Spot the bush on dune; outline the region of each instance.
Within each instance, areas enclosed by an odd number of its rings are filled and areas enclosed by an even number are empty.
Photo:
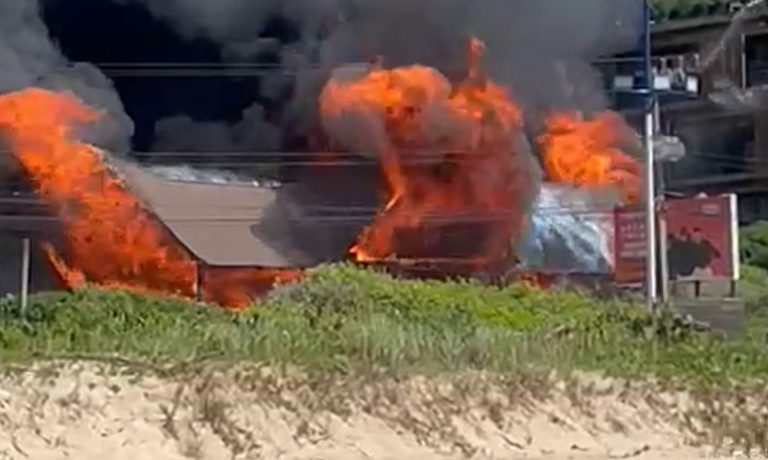
[[[768,270],[768,222],[759,222],[743,229],[740,233],[741,258],[744,264],[765,270]]]
[[[600,301],[578,292],[541,291],[523,285],[495,288],[468,281],[447,282],[402,280],[380,273],[344,265],[323,267],[310,271],[302,282],[280,287],[255,307],[235,313],[186,301],[98,289],[34,296],[27,311],[22,314],[14,301],[0,302],[0,360],[22,362],[44,358],[95,356],[116,356],[164,366],[201,360],[241,361],[279,366],[290,364],[314,371],[456,372],[466,370],[513,372],[528,369],[572,369],[597,370],[618,374],[647,374],[715,378],[759,375],[768,371],[768,359],[759,347],[749,343],[729,344],[711,336],[673,327],[667,320],[653,321],[642,309],[626,303]]]
[[[490,287],[475,281],[460,281],[448,282],[398,279],[383,273],[360,269],[350,265],[338,265],[319,268],[310,272],[307,282],[287,286],[279,289],[270,297],[269,302],[289,308],[299,308],[311,315],[341,314],[345,317],[381,312],[409,321],[426,323],[454,325],[461,322],[492,327],[501,327],[523,332],[529,332],[552,328],[584,328],[614,319],[639,320],[647,318],[643,311],[630,304],[600,301],[578,291],[547,291],[520,284],[503,287]]]

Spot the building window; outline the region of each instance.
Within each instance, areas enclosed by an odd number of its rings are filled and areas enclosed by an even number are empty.
[[[745,82],[747,87],[768,84],[768,34],[762,34],[758,35],[752,35],[745,37],[744,52],[746,71],[746,77]]]

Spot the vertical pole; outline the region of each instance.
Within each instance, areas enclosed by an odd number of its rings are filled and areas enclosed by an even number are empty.
[[[733,271],[730,284],[730,297],[734,299],[738,297],[738,282],[741,276],[740,250],[739,231],[738,194],[729,194],[730,220],[730,243],[731,249],[732,271]]]
[[[654,188],[658,193],[653,197],[657,198],[657,206],[654,208],[656,213],[656,232],[658,245],[659,279],[659,300],[662,306],[667,305],[670,299],[669,280],[670,282],[669,268],[667,230],[666,213],[664,212],[665,194],[665,186],[664,163],[661,162],[654,165],[656,177]],[[661,105],[657,101],[653,105],[654,123],[653,130],[654,136],[662,134],[662,120]]]
[[[21,269],[20,278],[20,305],[22,313],[26,312],[28,306],[29,292],[30,269],[31,263],[31,244],[30,239],[26,237],[22,239]]]
[[[660,278],[661,283],[660,298],[662,305],[666,305],[670,302],[669,282],[670,278],[669,271],[668,249],[667,228],[666,215],[663,209],[658,215],[659,254],[660,262]]]
[[[748,73],[747,62],[746,50],[747,42],[747,38],[746,34],[742,33],[740,38],[741,38],[740,44],[741,46],[740,60],[741,82],[741,89],[745,91],[748,89],[748,78],[747,71]]]
[[[645,72],[645,88],[647,96],[647,101],[645,109],[645,128],[644,133],[645,155],[645,181],[646,235],[646,303],[649,310],[655,310],[657,293],[656,225],[655,208],[654,146],[653,141],[655,131],[654,115],[656,100],[654,92],[655,86],[652,58],[651,25],[651,11],[648,0],[644,0],[644,50]]]

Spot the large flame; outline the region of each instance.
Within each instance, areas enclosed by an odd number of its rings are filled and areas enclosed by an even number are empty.
[[[105,165],[98,150],[74,139],[73,130],[76,126],[97,120],[98,113],[85,107],[72,94],[30,89],[0,97],[0,124],[12,151],[41,196],[56,206],[60,212],[67,242],[66,255],[55,264],[69,282],[86,279],[102,284],[131,286],[138,289],[157,290],[189,296],[193,295],[196,276],[195,264],[154,222],[135,197],[128,193]]]
[[[510,256],[511,241],[519,235],[524,216],[522,203],[530,186],[529,174],[514,147],[521,128],[521,114],[505,89],[481,77],[477,63],[484,46],[478,39],[470,42],[470,69],[464,82],[454,87],[435,69],[419,65],[390,69],[373,68],[357,78],[335,77],[327,83],[321,95],[320,108],[325,122],[348,131],[351,127],[343,127],[345,120],[356,120],[364,132],[351,134],[365,137],[379,156],[387,191],[384,203],[373,223],[362,232],[351,252],[357,261],[378,261],[389,258],[421,258],[450,257],[450,253],[487,262]],[[468,227],[451,241],[444,229],[451,226]],[[334,132],[335,137],[346,137],[349,133]]]
[[[627,129],[623,120],[618,114],[611,112],[601,112],[588,121],[575,112],[562,112],[550,116],[546,123],[546,131],[538,139],[547,178],[554,182],[560,182],[581,187],[590,186],[612,186],[618,189],[625,204],[635,203],[639,199],[641,187],[641,165],[621,149],[631,137],[627,135]]]
[[[73,289],[88,281],[102,285],[191,297],[196,295],[198,279],[197,264],[111,172],[103,161],[101,152],[92,146],[76,140],[74,129],[97,120],[100,114],[82,104],[74,95],[33,88],[0,96],[0,130],[23,170],[41,197],[50,202],[59,212],[66,242],[63,253],[58,254],[50,243],[45,246],[46,252],[64,282]],[[219,276],[205,296],[208,300],[239,308],[250,302],[249,292],[274,281],[278,273],[230,272]],[[232,280],[226,289],[216,286],[228,277]]]

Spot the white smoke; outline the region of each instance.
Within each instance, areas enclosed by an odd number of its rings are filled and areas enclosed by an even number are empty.
[[[71,90],[90,106],[105,112],[102,120],[92,126],[84,133],[85,140],[115,152],[124,152],[128,150],[130,137],[133,132],[133,124],[125,112],[122,104],[111,82],[94,66],[87,64],[70,64],[53,42],[42,19],[38,0],[1,0],[0,8],[0,94],[35,86],[56,90]]]

